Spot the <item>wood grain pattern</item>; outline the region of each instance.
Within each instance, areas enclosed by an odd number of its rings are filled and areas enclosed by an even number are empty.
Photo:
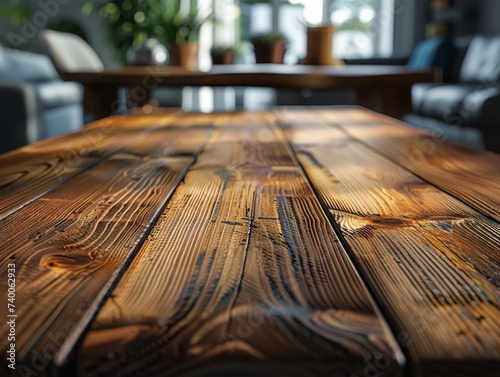
[[[500,294],[499,224],[452,197],[347,136],[341,129],[328,126],[329,113],[326,118],[312,112],[297,114],[290,112],[280,117],[284,124],[286,134],[307,174],[340,230],[376,295],[395,325],[396,335],[406,348],[418,375],[447,376],[495,376],[500,365]],[[379,126],[373,121],[371,133],[362,139],[369,140]],[[341,113],[331,117],[335,120],[341,119]],[[349,131],[355,126],[341,124]],[[384,154],[392,154],[387,145]],[[439,182],[444,182],[447,176],[442,175]],[[368,124],[363,131],[371,132]]]
[[[144,136],[156,128],[166,125],[173,120],[175,116],[169,117],[153,117],[147,118],[133,117],[127,118],[115,117],[95,122],[78,132],[39,142],[0,156],[1,175],[0,180],[0,219],[5,217],[68,181],[84,170],[93,166],[106,157],[123,148],[127,145]]]
[[[16,263],[17,369],[13,374],[3,365],[0,375],[67,376],[290,376],[351,377],[360,376],[451,377],[494,376],[500,365],[500,227],[498,219],[498,156],[439,142],[420,131],[408,129],[388,118],[363,109],[336,109],[220,114],[172,114],[148,116],[111,117],[87,126],[82,132],[49,140],[0,156],[0,270],[5,277],[7,263]],[[0,325],[0,349],[5,355],[8,328]],[[6,278],[0,279],[0,302],[7,303]]]
[[[240,293],[235,303],[226,337],[235,353],[251,352],[261,357],[293,363],[292,359],[303,360],[312,367],[311,375],[363,375],[370,359],[383,358],[385,362],[384,368],[376,368],[379,375],[399,375],[402,369],[395,359],[394,344],[387,336],[383,324],[377,317],[355,270],[339,242],[308,184],[300,171],[275,171],[264,180],[258,194],[258,203]]]
[[[96,165],[0,221],[2,236],[0,243],[0,270],[5,271],[7,263],[16,262],[18,315],[16,347],[19,366],[38,373],[38,367],[48,374],[52,367],[63,363],[86,325],[141,243],[148,229],[191,164],[211,132],[211,127],[198,127],[166,128],[153,132]],[[0,332],[2,352],[6,350],[6,328],[2,327]],[[139,123],[150,128],[151,123],[144,117]],[[7,292],[2,288],[0,298],[6,302]],[[19,232],[20,223],[25,228],[26,232]],[[132,129],[137,125],[132,121]],[[50,141],[46,145],[50,150]]]
[[[446,140],[440,136],[409,127],[393,119],[367,111],[361,111],[357,110],[337,111],[333,110],[324,112],[329,122],[337,124],[345,130],[348,134],[386,156],[423,179],[467,203],[487,216],[499,221],[500,217],[500,155],[492,152],[481,151]],[[361,119],[369,117],[368,123]]]
[[[315,198],[288,151],[281,134],[268,125],[275,120],[268,114],[220,115],[220,124],[228,123],[214,135],[177,190],[132,264],[100,312],[84,341],[78,357],[79,374],[85,376],[133,376],[139,374],[151,376],[264,375],[310,376],[350,376],[354,373],[363,373],[371,357],[385,357],[386,365],[379,375],[400,375],[402,358],[394,342]]]

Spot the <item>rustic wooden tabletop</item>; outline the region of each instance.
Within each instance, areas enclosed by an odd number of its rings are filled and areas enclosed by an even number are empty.
[[[280,109],[263,113],[187,114],[111,117],[93,123],[80,132],[43,141],[0,156],[0,302],[4,307],[4,325],[0,326],[0,346],[4,362],[0,375],[25,376],[364,376],[497,376],[500,364],[500,211],[500,156],[455,144],[363,108]]]

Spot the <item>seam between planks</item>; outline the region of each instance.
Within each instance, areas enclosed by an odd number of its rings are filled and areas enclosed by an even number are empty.
[[[58,188],[69,182],[76,177],[82,173],[93,168],[100,163],[106,160],[109,156],[98,160],[92,163],[73,174],[69,175],[63,179],[46,191],[40,194],[25,202],[16,208],[9,210],[5,211],[0,217],[0,221],[6,219],[11,215],[15,213],[41,198]]]
[[[326,126],[341,132],[345,137],[367,151],[374,153],[383,160],[395,166],[393,167],[404,169],[405,173],[419,178],[423,182],[431,187],[437,188],[437,190],[445,195],[448,195],[449,199],[455,199],[469,209],[474,213],[497,223],[497,221],[487,216],[480,210],[475,207],[451,194],[446,190],[442,189],[419,176],[382,153],[370,146],[364,143],[358,138],[352,135],[336,122],[328,121],[327,115],[316,109],[323,119],[317,116],[318,125]],[[354,259],[353,261],[363,279],[368,282],[373,281],[369,272],[365,273],[357,258],[354,258],[353,248],[350,247],[344,237],[334,217],[330,212],[325,210],[336,232],[338,228],[338,235],[341,242],[345,248]],[[404,376],[421,377],[423,372],[419,367],[422,366],[412,358],[407,348],[402,348],[402,350],[407,357],[407,363]],[[393,334],[398,334],[406,330],[405,325],[398,325],[397,317],[389,311],[390,306],[381,303],[379,307],[383,312],[385,318],[387,318],[389,324],[394,330]],[[316,195],[322,207],[327,208],[326,201],[322,200],[319,189],[318,191],[311,180],[311,184]],[[383,296],[372,291],[372,285],[367,285],[368,290],[377,301]],[[285,125],[289,122],[285,121],[281,124]],[[281,112],[277,115],[279,119]],[[303,166],[299,161],[299,166]],[[294,151],[296,150],[291,146]]]
[[[55,355],[54,360],[56,367],[64,372],[64,369],[70,366],[72,356],[80,341],[87,331],[89,326],[109,297],[134,259],[165,209],[168,205],[174,193],[180,184],[184,181],[185,177],[207,145],[214,131],[213,125],[212,128],[208,133],[205,141],[192,158],[190,162],[180,175],[177,183],[166,196],[168,199],[158,208],[156,212],[151,218],[150,222],[145,226],[145,230],[142,236],[138,240],[135,247],[115,271],[112,277],[108,280],[108,284],[98,293],[90,306],[82,316],[75,330],[72,330]],[[155,131],[164,127],[164,125],[152,129]],[[101,162],[111,157],[111,155],[100,161]],[[144,135],[144,137],[150,135],[153,131]],[[119,150],[127,148],[128,144]],[[134,140],[130,145],[138,141]],[[171,124],[174,120],[168,123]]]
[[[61,187],[77,177],[81,174],[95,167],[99,164],[109,160],[115,155],[119,153],[130,145],[134,144],[166,126],[172,124],[178,116],[174,114],[172,115],[175,117],[168,122],[159,126],[153,127],[144,132],[140,134],[139,138],[133,140],[128,143],[124,144],[120,147],[113,150],[107,155],[103,157],[83,168],[74,173],[69,175],[39,195],[38,195],[27,201],[13,210],[5,211],[5,213],[0,216],[0,221],[5,219],[39,199],[42,198],[53,191]],[[96,129],[95,127],[90,130]],[[85,126],[82,130],[85,130]]]
[[[365,142],[361,139],[353,135],[340,124],[333,121],[329,121],[327,115],[320,109],[315,107],[314,109],[321,117],[321,122],[325,125],[337,129],[349,138],[367,149],[373,152],[382,158],[392,163],[402,170],[408,172],[421,180],[427,184],[452,197],[468,207],[475,212],[479,213],[486,218],[496,223],[500,223],[500,221],[495,218],[488,213],[479,208],[468,201],[467,200],[428,180],[382,152],[378,149]]]
[[[413,366],[409,353],[400,346],[396,339],[397,327],[393,318],[386,310],[369,284],[370,280],[363,271],[355,256],[347,242],[344,238],[340,229],[333,216],[328,209],[328,207],[324,201],[300,162],[297,157],[289,139],[281,127],[276,115],[275,116],[276,121],[271,124],[283,138],[283,143],[289,152],[292,159],[301,173],[314,194],[315,197],[333,229],[335,235],[338,239],[341,247],[346,254],[354,269],[363,287],[367,293],[367,296],[373,307],[375,312],[382,320],[381,325],[387,332],[389,338],[395,351],[396,360],[404,371]],[[406,370],[404,376],[408,375]]]

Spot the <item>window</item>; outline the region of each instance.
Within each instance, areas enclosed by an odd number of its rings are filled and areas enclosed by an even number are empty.
[[[306,50],[306,26],[303,15],[304,9],[304,5],[296,1],[278,0],[271,1],[249,0],[240,0],[241,13],[242,19],[242,38],[248,40],[252,36],[256,34],[270,32],[280,32],[286,36],[288,40],[287,51],[285,55],[285,63],[292,64],[296,63],[305,56]]]
[[[336,28],[334,40],[334,55],[339,58],[366,58],[376,56],[387,57],[392,55],[393,49],[394,11],[394,0],[333,0],[330,5],[330,20]]]
[[[289,48],[284,62],[294,63],[305,56],[306,48],[306,25],[318,25],[324,23],[332,23],[336,28],[333,44],[333,55],[338,58],[354,58],[387,57],[393,55],[394,33],[395,0],[274,0],[270,1],[248,0],[241,0],[240,4],[242,12],[242,37],[248,39],[252,34],[270,31],[280,31],[289,38]]]

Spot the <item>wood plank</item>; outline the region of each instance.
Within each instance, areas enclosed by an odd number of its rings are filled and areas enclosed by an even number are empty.
[[[0,267],[3,272],[8,263],[16,263],[16,333],[16,345],[18,368],[24,368],[25,375],[32,373],[50,374],[51,370],[64,363],[82,332],[94,315],[100,304],[123,271],[172,193],[201,149],[213,128],[201,126],[193,127],[171,127],[154,132],[79,175],[35,201],[0,221],[2,236],[0,243]],[[5,354],[7,337],[6,328],[0,328],[0,348]],[[2,281],[1,299],[7,302],[6,282]],[[27,231],[19,232],[20,223]]]
[[[355,259],[393,325],[397,338],[410,356],[416,374],[424,376],[495,376],[500,366],[500,298],[499,294],[500,280],[499,259],[500,225],[458,200],[424,181],[349,137],[339,129],[328,126],[321,114],[287,112],[281,119],[286,133],[305,171],[341,232]],[[340,122],[341,115],[334,118]],[[350,124],[344,128],[351,130]]]
[[[256,213],[252,226],[248,255],[239,294],[232,310],[224,346],[236,354],[252,354],[258,357],[297,365],[313,376],[342,376],[365,375],[368,371],[383,376],[401,375],[402,369],[397,359],[398,353],[395,343],[367,296],[367,292],[350,260],[340,244],[313,192],[299,170],[283,170],[269,174],[258,189]],[[383,367],[368,365],[376,359],[384,359]],[[301,371],[287,371],[287,375],[303,375]],[[275,375],[286,375],[278,371]]]
[[[220,115],[224,126],[214,135],[177,190],[136,257],[99,313],[84,340],[77,359],[78,375],[141,375],[156,376],[185,375],[274,375],[301,376],[312,375],[344,376],[367,369],[372,356],[385,357],[388,363],[380,375],[399,375],[401,358],[397,347],[334,233],[310,188],[289,153],[281,133],[269,126],[275,120],[267,114]]]
[[[500,222],[500,155],[492,152],[481,151],[446,140],[440,136],[410,127],[391,118],[364,110],[322,110],[325,115],[325,121],[338,125],[351,136],[357,139],[411,171],[418,176],[470,205],[487,216]]]
[[[81,131],[32,144],[0,156],[0,220],[61,185],[76,176],[82,171],[93,166],[103,159],[156,129],[173,121],[176,116],[164,116],[160,117],[112,117],[89,125]]]

